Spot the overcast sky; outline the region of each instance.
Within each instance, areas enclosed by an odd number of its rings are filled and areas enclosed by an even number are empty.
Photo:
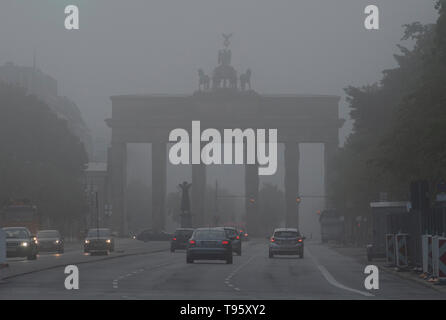
[[[233,65],[241,72],[251,67],[253,89],[260,93],[330,94],[343,95],[343,88],[349,85],[363,85],[380,80],[382,70],[396,66],[392,55],[397,52],[396,44],[400,42],[404,24],[416,21],[431,23],[437,19],[432,0],[188,0],[0,0],[0,64],[10,61],[20,65],[32,65],[33,50],[37,52],[37,66],[58,80],[61,95],[65,95],[77,103],[95,137],[104,137],[108,133],[103,119],[110,115],[111,104],[109,95],[144,93],[192,93],[197,87],[197,68],[203,68],[208,74],[217,63],[217,50],[222,47],[222,33],[234,33],[231,44]],[[318,145],[301,158],[307,169],[302,169],[301,181],[311,193],[322,193],[321,160],[322,148]],[[364,8],[370,4],[378,5],[381,13],[381,28],[378,32],[364,30]],[[64,29],[64,7],[69,4],[78,5],[80,10],[80,31],[68,31]],[[341,117],[347,118],[348,110],[341,102]],[[340,134],[342,139],[349,130],[349,123]],[[279,181],[283,179],[283,168],[279,167]],[[173,189],[179,177],[170,182]],[[309,208],[313,211],[316,207],[314,201]],[[316,162],[310,155],[318,155]],[[208,180],[215,179],[211,173]]]
[[[249,67],[253,70],[253,88],[260,93],[292,93],[343,94],[343,88],[351,84],[367,84],[379,79],[382,70],[395,65],[392,56],[402,35],[402,25],[413,21],[434,22],[436,18],[432,0],[190,0],[0,0],[0,63],[11,61],[21,65],[31,65],[33,49],[37,52],[38,67],[58,80],[61,93],[73,99],[79,106],[95,134],[102,125],[102,119],[110,108],[109,95],[139,93],[190,93],[197,88],[197,69],[201,67],[208,72],[216,65],[217,51],[222,45],[221,32],[234,33],[232,41],[233,63],[240,73]],[[381,12],[381,31],[367,31],[363,27],[364,9],[369,3],[378,5]],[[80,31],[68,31],[64,29],[64,7],[69,4],[79,5],[80,13]],[[340,110],[345,117],[346,110]]]

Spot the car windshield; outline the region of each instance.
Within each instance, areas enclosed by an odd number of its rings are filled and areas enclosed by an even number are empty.
[[[218,240],[225,239],[226,237],[225,232],[222,230],[199,230],[194,233],[194,238],[198,240]]]
[[[180,237],[191,237],[193,233],[193,230],[177,230],[176,229],[175,236]]]
[[[40,238],[56,238],[60,236],[58,231],[54,230],[46,230],[44,231],[40,231],[37,233],[37,237]]]
[[[28,232],[24,229],[4,229],[4,230],[6,234],[6,238],[10,238],[8,239],[15,238],[19,239],[21,238],[25,238],[29,237],[29,236]]]
[[[274,237],[283,238],[294,238],[299,237],[299,233],[294,231],[277,231],[276,233],[275,231]]]
[[[97,237],[99,234],[99,237],[107,237],[111,234],[109,229],[90,229],[88,233],[88,237]]]

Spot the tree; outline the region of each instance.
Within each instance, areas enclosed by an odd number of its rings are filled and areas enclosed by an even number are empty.
[[[351,116],[354,121],[354,130],[337,156],[330,171],[331,175],[330,198],[338,208],[355,207],[366,209],[370,201],[376,200],[380,191],[388,192],[391,200],[407,199],[408,183],[414,179],[429,179],[433,183],[437,179],[446,175],[446,85],[446,71],[445,67],[446,57],[446,2],[442,0],[436,3],[440,15],[436,25],[423,25],[418,22],[406,25],[403,40],[410,40],[415,43],[413,48],[409,49],[400,45],[400,54],[395,56],[398,66],[391,70],[384,71],[383,79],[376,84],[359,88],[350,87],[346,89],[351,109]],[[357,209],[356,214],[361,214]]]
[[[69,226],[72,221],[80,221],[86,207],[83,187],[81,181],[87,158],[83,145],[68,129],[66,121],[60,118],[44,103],[34,96],[26,94],[24,89],[14,86],[0,83],[0,199],[28,198],[37,205],[42,218],[61,228]]]

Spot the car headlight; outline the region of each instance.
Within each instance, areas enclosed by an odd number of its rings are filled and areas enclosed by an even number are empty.
[[[89,244],[90,242],[90,240],[85,240],[85,244]]]
[[[23,247],[28,247],[29,245],[29,243],[27,242],[22,242],[21,245]]]
[[[111,239],[107,239],[106,242],[106,243],[110,244],[111,243]]]
[[[53,243],[58,244],[61,242],[58,240],[57,240]]]

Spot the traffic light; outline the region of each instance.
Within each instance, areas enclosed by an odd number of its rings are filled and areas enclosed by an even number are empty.
[[[253,204],[255,203],[255,199],[251,197],[250,199],[249,197],[249,201],[252,205]]]
[[[296,198],[296,203],[299,204],[300,204],[301,200],[301,198],[302,197],[298,196]]]

